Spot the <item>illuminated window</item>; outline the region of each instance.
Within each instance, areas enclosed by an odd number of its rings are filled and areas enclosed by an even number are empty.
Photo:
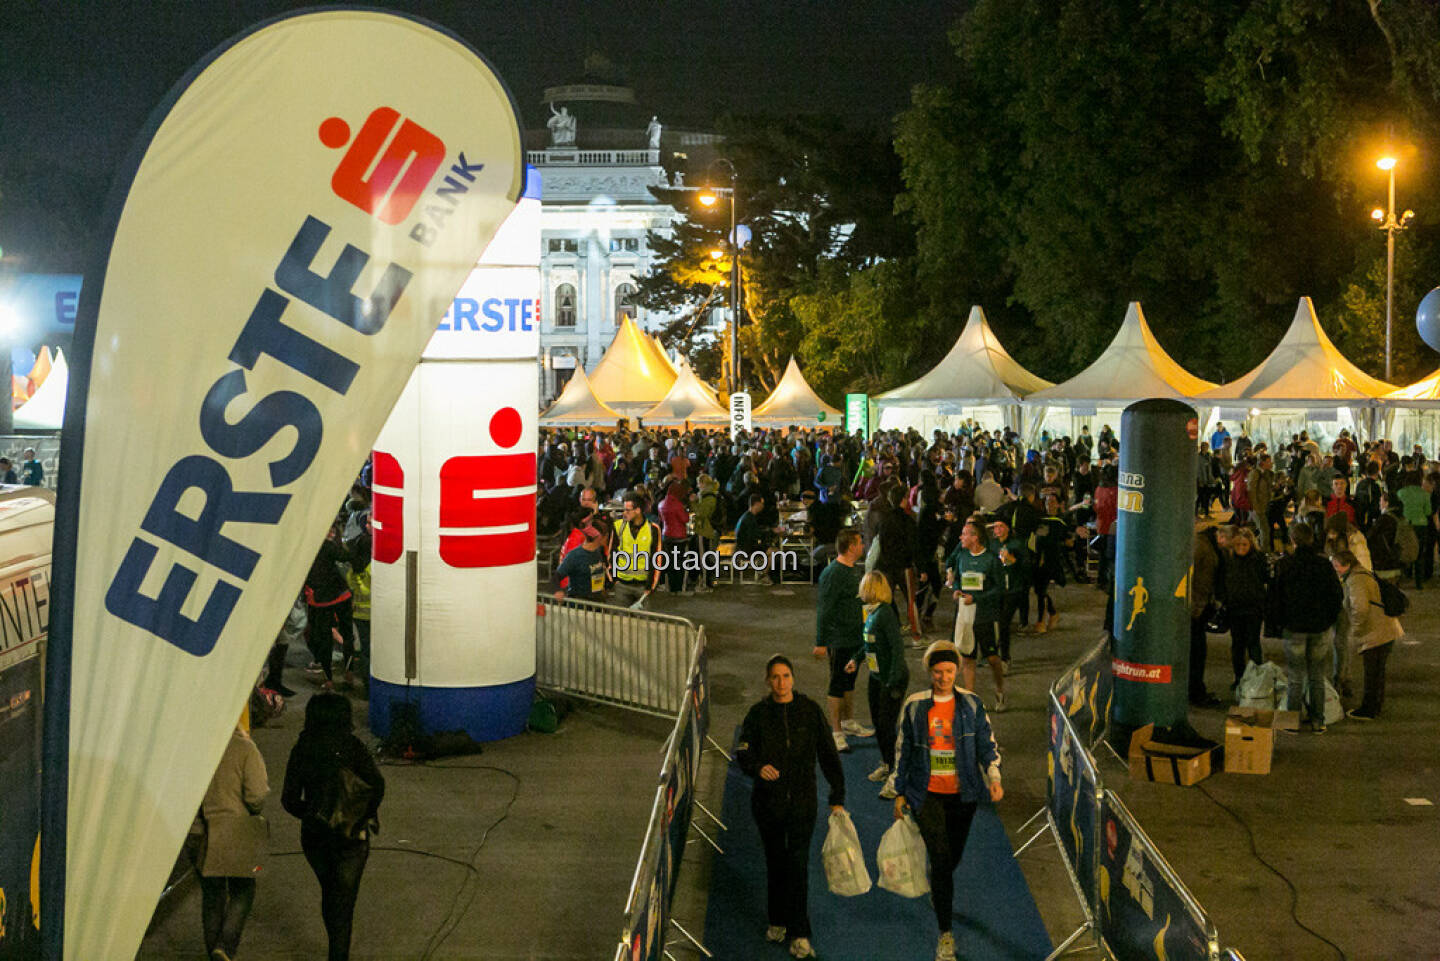
[[[617,326],[622,322],[622,318],[628,317],[632,320],[637,319],[637,308],[632,300],[636,292],[635,286],[627,282],[616,287],[615,292],[615,322]]]
[[[612,238],[609,243],[609,248],[611,252],[619,252],[636,253],[639,249],[639,238],[630,237],[628,238]]]
[[[555,290],[555,327],[574,327],[576,323],[576,291],[573,285],[567,283],[558,285]]]

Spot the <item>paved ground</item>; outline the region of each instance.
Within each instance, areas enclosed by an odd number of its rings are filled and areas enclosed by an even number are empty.
[[[1378,723],[1343,722],[1325,734],[1283,737],[1270,776],[1218,775],[1192,789],[1130,782],[1118,760],[1102,759],[1101,771],[1215,919],[1225,943],[1255,959],[1440,959],[1440,831],[1436,807],[1407,804],[1406,797],[1440,803],[1440,721],[1428,710],[1440,681],[1440,588],[1413,595],[1408,638],[1392,658],[1386,717]],[[609,959],[615,943],[668,724],[616,711],[582,707],[565,719],[557,735],[525,735],[448,765],[488,765],[511,772],[386,767],[390,788],[380,846],[405,849],[374,853],[362,888],[354,958]],[[683,614],[708,626],[714,733],[723,744],[764,688],[761,673],[767,655],[782,650],[796,659],[799,690],[821,694],[823,670],[807,657],[813,636],[813,588],[802,586],[728,588],[697,598],[659,598],[657,609]],[[1008,791],[1000,815],[1011,833],[1044,804],[1045,691],[1051,681],[1098,638],[1103,597],[1092,588],[1075,585],[1059,591],[1060,627],[1050,635],[1017,639],[1010,712],[996,719]],[[276,856],[265,871],[242,957],[288,959],[324,956],[316,886],[298,851],[296,823],[271,803]],[[1082,918],[1054,846],[1037,845],[1020,860],[1052,937],[1058,943]],[[143,959],[200,958],[198,893],[191,885],[165,906],[139,957]],[[680,881],[674,913],[691,931],[702,931],[709,868],[708,847],[692,841]],[[277,725],[256,732],[277,787],[300,721],[299,705]],[[724,760],[711,753],[702,768],[701,797],[718,812]],[[1228,686],[1228,638],[1212,637],[1208,677],[1212,691]],[[1200,731],[1220,740],[1224,709],[1193,712]],[[453,926],[445,942],[427,953],[427,942]],[[1267,656],[1279,660],[1278,641],[1265,641]],[[417,851],[474,864],[471,870]]]

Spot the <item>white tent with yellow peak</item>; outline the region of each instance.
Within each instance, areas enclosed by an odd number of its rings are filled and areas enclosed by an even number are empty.
[[[647,426],[673,426],[682,425],[714,427],[728,426],[730,417],[728,409],[719,403],[713,390],[696,376],[687,362],[682,357],[675,381],[663,399],[641,415],[642,423]]]
[[[1301,296],[1289,330],[1264,361],[1244,376],[1206,392],[1200,400],[1216,406],[1219,420],[1245,421],[1251,433],[1263,439],[1286,438],[1304,428],[1330,441],[1343,429],[1364,434],[1372,432],[1371,414],[1379,398],[1394,391],[1396,387],[1367,374],[1341,353],[1322,329],[1310,298]]]
[[[1440,369],[1427,377],[1407,386],[1385,394],[1380,401],[1384,409],[1383,436],[1392,440],[1398,453],[1409,453],[1413,445],[1420,444],[1428,451],[1433,451],[1440,443]]]
[[[613,427],[621,415],[606,405],[595,394],[582,365],[577,365],[573,374],[556,400],[540,417],[540,424],[544,426],[594,426]]]
[[[781,379],[766,399],[752,410],[752,423],[759,426],[776,427],[796,426],[810,428],[821,426],[842,428],[840,411],[824,402],[813,390],[804,377],[795,359],[792,355]]]
[[[972,420],[988,428],[1010,426],[1019,429],[1019,401],[1025,396],[1053,385],[1022,367],[1003,347],[980,306],[974,305],[957,340],[939,364],[917,380],[879,395],[875,401],[880,410],[880,426],[884,429],[915,428],[927,434],[934,428],[950,431]]]
[[[613,340],[590,374],[589,381],[594,394],[606,405],[623,416],[632,417],[640,415],[663,399],[677,379],[676,372],[653,340],[640,329],[633,319],[628,316],[624,318]]]
[[[1131,301],[1120,329],[1100,357],[1069,380],[1027,396],[1024,401],[1027,407],[1043,410],[1031,424],[1029,434],[1033,441],[1043,430],[1077,436],[1082,426],[1111,426],[1118,433],[1122,410],[1136,401],[1153,398],[1167,398],[1190,402],[1218,386],[1192,374],[1171,358],[1159,343],[1146,321],[1140,303]]]
[[[651,332],[648,336],[658,351],[661,357],[672,372],[678,374],[678,368],[670,358],[668,353],[657,335]]]

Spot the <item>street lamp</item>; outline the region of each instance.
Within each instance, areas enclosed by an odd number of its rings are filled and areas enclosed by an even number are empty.
[[[1393,155],[1385,155],[1376,160],[1376,166],[1389,174],[1387,209],[1374,208],[1371,213],[1372,219],[1376,220],[1379,228],[1387,233],[1386,313],[1385,342],[1385,381],[1391,381],[1392,372],[1393,296],[1394,253],[1395,233],[1406,228],[1415,213],[1406,209],[1398,219],[1395,214],[1395,168],[1398,161]]]
[[[712,208],[719,200],[720,196],[728,191],[730,198],[730,224],[729,245],[732,253],[730,271],[730,349],[731,361],[729,373],[729,392],[733,393],[740,388],[741,368],[738,338],[741,296],[740,289],[740,265],[741,247],[737,230],[737,184],[738,176],[735,166],[728,158],[719,157],[710,165],[723,164],[729,169],[730,188],[708,188],[701,191],[696,198],[706,208]]]

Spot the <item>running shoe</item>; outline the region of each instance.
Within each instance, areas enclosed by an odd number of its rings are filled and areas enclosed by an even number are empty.
[[[797,937],[792,941],[788,952],[795,958],[811,958],[816,955],[808,939],[803,937]]]
[[[846,752],[850,751],[850,746],[846,738],[845,734],[840,731],[832,731],[835,746],[837,751],[842,752]]]
[[[877,783],[883,782],[889,777],[890,771],[888,765],[882,763],[867,776],[869,781]]]
[[[786,936],[786,927],[777,925],[771,925],[766,928],[765,936],[766,940],[773,943],[780,943],[784,941]]]
[[[947,931],[941,933],[938,940],[935,957],[936,961],[956,961],[956,954],[954,938],[951,932]]]
[[[864,738],[873,736],[875,732],[873,727],[868,727],[853,719],[849,719],[841,722],[841,730],[845,733],[857,737]]]

